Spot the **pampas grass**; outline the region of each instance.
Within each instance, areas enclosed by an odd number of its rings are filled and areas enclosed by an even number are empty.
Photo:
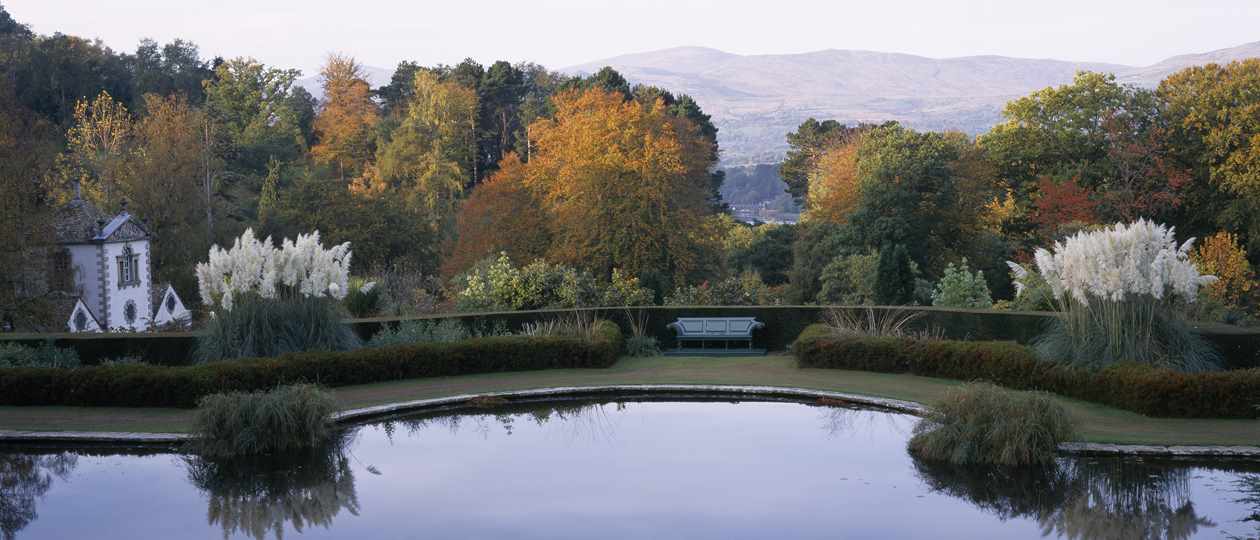
[[[216,314],[208,323],[205,334],[199,338],[196,354],[197,360],[202,362],[241,358],[272,357],[291,352],[351,350],[360,346],[361,342],[350,327],[343,323],[339,305],[332,298],[300,297],[285,299],[266,299],[251,295],[237,299],[234,309]]]
[[[1052,250],[1038,249],[1035,256],[1038,273],[1053,295],[1059,317],[1057,322],[1034,344],[1042,358],[1095,369],[1126,361],[1136,362],[1192,372],[1214,369],[1219,365],[1219,356],[1183,322],[1181,305],[1195,302],[1200,287],[1215,281],[1216,277],[1201,275],[1188,257],[1193,239],[1177,245],[1173,229],[1144,220],[1128,224],[1117,224],[1101,230],[1082,232],[1055,244]],[[1031,272],[1018,264],[1009,263],[1020,295],[1024,294]]]

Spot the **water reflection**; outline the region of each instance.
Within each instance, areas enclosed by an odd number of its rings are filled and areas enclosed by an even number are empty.
[[[1260,538],[1260,463],[1198,463],[1066,457],[1047,469],[967,468],[916,461],[903,450],[915,417],[836,404],[628,399],[496,404],[491,407],[400,416],[349,429],[343,438],[315,453],[215,462],[167,451],[14,449],[0,457],[0,538],[126,538],[354,538],[409,537],[421,526],[430,537],[590,538],[594,537],[781,538],[884,537],[984,538]]]
[[[498,430],[509,437],[513,434],[518,420],[526,420],[536,426],[543,426],[553,422],[564,425],[571,437],[601,441],[611,441],[615,434],[615,423],[607,413],[625,411],[627,404],[622,401],[598,401],[577,400],[562,402],[522,403],[506,404],[494,407],[493,411],[478,410],[477,408],[413,414],[382,420],[374,424],[380,427],[390,441],[394,440],[400,426],[410,437],[439,426],[453,434],[459,433],[462,428],[470,429],[484,438],[488,438],[492,430]]]
[[[228,460],[214,460],[193,456],[184,457],[190,483],[208,495],[207,519],[210,524],[221,527],[225,539],[239,533],[261,540],[271,531],[277,539],[283,538],[286,525],[300,533],[308,526],[331,527],[336,516],[343,511],[357,516],[360,510],[353,472],[347,452],[349,437],[343,437],[321,448],[303,453]]]
[[[1072,539],[1115,538],[1188,539],[1219,524],[1198,514],[1191,495],[1190,478],[1198,469],[1184,465],[1115,458],[1080,458],[1062,459],[1055,466],[1044,468],[987,468],[963,467],[927,462],[914,458],[914,466],[921,479],[931,490],[962,499],[1004,520],[1029,517],[1040,525],[1043,535]],[[1250,496],[1236,502],[1248,504],[1260,512],[1259,475],[1247,474],[1237,481],[1240,491],[1250,490]]]
[[[29,454],[8,453],[0,454],[0,534],[6,540],[13,540],[22,529],[38,518],[37,503],[50,489],[56,479],[65,480],[74,469],[77,463],[77,456],[71,453],[58,452],[46,454],[33,453]]]

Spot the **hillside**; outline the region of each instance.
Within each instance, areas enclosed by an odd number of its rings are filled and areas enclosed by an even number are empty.
[[[724,165],[743,165],[778,161],[787,147],[783,136],[808,117],[833,118],[849,123],[896,120],[917,128],[936,130],[953,129],[975,134],[984,131],[1000,119],[1000,108],[1009,100],[1044,87],[1069,82],[1077,70],[1110,71],[1126,82],[1152,87],[1163,77],[1187,66],[1260,56],[1260,42],[1212,52],[1174,57],[1146,67],[1055,60],[984,56],[937,59],[905,54],[850,50],[829,50],[797,54],[769,55],[739,55],[708,48],[686,47],[620,56],[569,67],[561,71],[576,74],[592,73],[605,65],[612,66],[633,82],[649,84],[692,95],[719,126]]]

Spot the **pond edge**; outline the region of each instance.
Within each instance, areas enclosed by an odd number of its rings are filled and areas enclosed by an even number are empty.
[[[791,387],[742,385],[668,384],[624,384],[618,385],[573,386],[463,394],[436,398],[405,401],[345,410],[332,415],[333,421],[339,424],[349,424],[395,414],[428,410],[466,407],[475,398],[534,399],[553,397],[596,397],[629,393],[694,393],[720,397],[768,397],[834,401],[858,405],[872,406],[890,411],[921,416],[928,408],[916,402],[856,394]],[[1119,455],[1152,457],[1260,459],[1260,446],[1191,445],[1154,445],[1070,442],[1059,445],[1059,452],[1081,455]],[[32,431],[0,430],[0,443],[121,444],[150,445],[173,445],[191,440],[193,435],[180,433],[102,432],[78,431]]]

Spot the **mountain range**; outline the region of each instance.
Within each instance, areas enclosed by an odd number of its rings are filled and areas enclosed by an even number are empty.
[[[974,134],[983,132],[999,121],[1004,103],[1042,88],[1068,83],[1078,70],[1110,72],[1121,82],[1151,88],[1168,75],[1189,66],[1260,57],[1260,41],[1227,49],[1172,57],[1149,66],[1141,66],[995,56],[974,56],[938,59],[906,54],[853,50],[826,50],[799,54],[739,55],[703,47],[681,47],[615,57],[561,69],[568,74],[588,74],[610,65],[633,83],[649,84],[693,96],[718,127],[724,167],[778,162],[787,148],[784,136],[807,118],[835,119],[845,123],[896,121],[924,130],[958,130]]]
[[[958,130],[973,134],[984,132],[1000,120],[1004,103],[1045,87],[1069,83],[1078,69],[1113,73],[1123,83],[1152,88],[1170,74],[1190,66],[1260,57],[1260,41],[1226,49],[1172,57],[1148,66],[989,56],[974,56],[938,59],[907,54],[854,50],[826,50],[795,54],[740,55],[704,47],[680,47],[614,57],[563,68],[562,72],[577,75],[594,73],[604,66],[614,67],[632,83],[648,84],[693,96],[718,127],[723,167],[778,162],[787,148],[784,136],[808,118],[835,119],[845,123],[895,121],[923,130]],[[389,83],[392,69],[365,67],[369,82],[375,87]],[[318,98],[322,93],[316,76],[299,79],[298,83]]]

